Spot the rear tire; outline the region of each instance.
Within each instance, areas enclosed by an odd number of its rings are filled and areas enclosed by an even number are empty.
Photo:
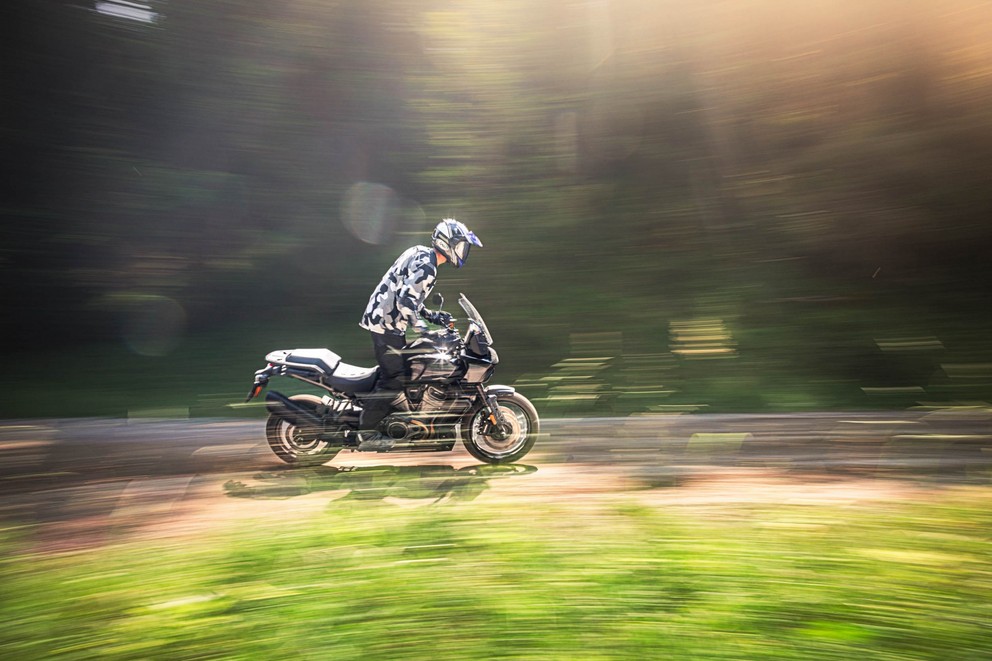
[[[463,443],[470,454],[481,461],[492,464],[506,464],[515,462],[525,456],[533,448],[539,433],[540,422],[536,409],[522,394],[497,395],[497,403],[508,424],[504,439],[485,434],[483,430],[489,411],[484,407],[474,414],[468,422],[463,439]]]
[[[284,462],[296,466],[307,467],[320,465],[330,460],[340,451],[341,447],[330,443],[319,436],[318,430],[310,430],[298,427],[276,413],[271,413],[266,423],[266,436],[269,446],[277,457]],[[322,403],[321,399],[313,395],[299,394],[288,398],[301,406],[314,410]]]

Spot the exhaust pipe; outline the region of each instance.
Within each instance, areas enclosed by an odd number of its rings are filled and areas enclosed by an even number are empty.
[[[270,390],[266,396],[267,407],[269,411],[282,417],[290,423],[300,428],[308,428],[314,431],[321,431],[324,426],[323,420],[312,411],[291,400],[280,393]]]

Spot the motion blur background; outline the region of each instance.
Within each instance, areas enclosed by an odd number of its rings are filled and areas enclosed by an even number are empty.
[[[698,410],[810,410],[989,401],[992,385],[989,156],[992,142],[992,4],[969,0],[650,1],[646,0],[435,0],[297,1],[36,0],[3,3],[0,181],[0,299],[5,387],[0,416],[230,414],[269,349],[327,345],[358,365],[374,362],[366,333],[356,325],[372,287],[401,249],[423,241],[438,218],[455,215],[484,240],[463,270],[441,269],[438,289],[452,303],[464,291],[486,317],[504,361],[497,380],[517,384],[546,415]]]

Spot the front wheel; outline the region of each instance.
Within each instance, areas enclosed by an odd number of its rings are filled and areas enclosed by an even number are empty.
[[[304,467],[320,465],[332,459],[341,448],[320,437],[318,430],[312,430],[292,424],[280,415],[274,413],[269,415],[266,425],[266,435],[269,446],[277,457],[288,464]],[[314,409],[321,404],[321,398],[311,395],[292,395],[289,399],[303,406]]]
[[[484,406],[471,417],[463,442],[469,453],[478,460],[493,464],[503,464],[515,462],[527,454],[535,444],[539,430],[539,418],[536,410],[529,400],[517,393],[496,396],[497,402],[505,423],[501,429],[492,429],[488,420],[488,411]]]

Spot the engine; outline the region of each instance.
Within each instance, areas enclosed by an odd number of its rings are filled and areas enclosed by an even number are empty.
[[[450,407],[450,402],[446,399],[444,391],[438,388],[432,386],[428,386],[423,393],[418,409],[421,414],[426,415],[436,415],[445,413]]]
[[[431,386],[426,386],[420,394],[420,398],[416,402],[406,399],[407,411],[394,413],[388,417],[384,425],[385,433],[395,440],[415,441],[435,435],[440,427],[451,423],[448,419],[448,415],[454,407],[456,400],[448,399],[444,390]]]

